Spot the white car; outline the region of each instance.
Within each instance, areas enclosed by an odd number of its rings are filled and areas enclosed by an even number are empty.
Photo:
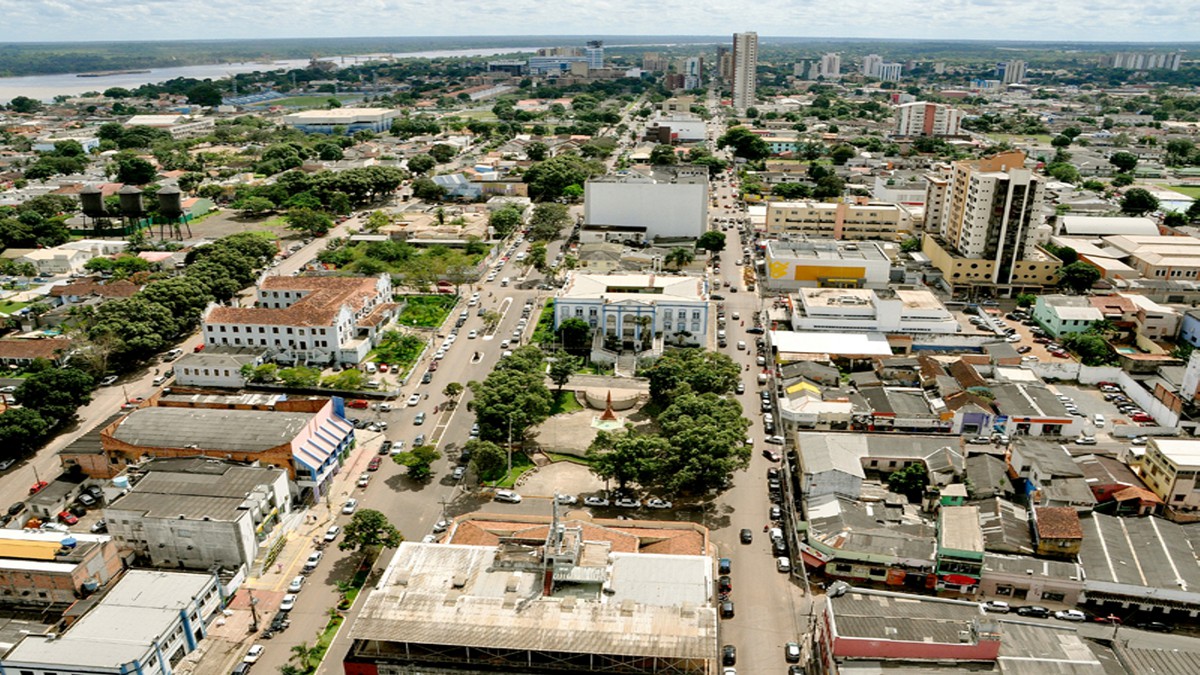
[[[289,611],[293,609],[297,598],[297,595],[293,593],[288,593],[283,597],[278,611]]]
[[[494,496],[494,500],[498,502],[509,503],[520,503],[523,497],[514,491],[508,490],[498,490]]]
[[[347,515],[353,514],[356,509],[358,501],[352,498],[347,500],[344,504],[342,508],[341,513]]]
[[[1054,614],[1055,618],[1060,620],[1074,622],[1083,622],[1087,620],[1086,615],[1081,611],[1073,609],[1057,611]]]
[[[1007,602],[1001,601],[988,601],[983,603],[982,602],[982,607],[985,611],[995,613],[1002,613],[1006,614],[1011,611],[1011,607]]]
[[[297,593],[302,590],[305,580],[304,576],[300,575],[295,577],[289,584],[287,588],[288,592],[293,593]]]
[[[251,664],[258,661],[264,650],[263,645],[256,644],[251,646],[244,658],[242,662]]]
[[[357,487],[364,488],[368,486],[371,477],[369,473],[361,474],[356,483]]]
[[[419,404],[421,400],[420,394],[414,393],[408,398],[407,403],[408,406],[415,406]]]
[[[304,565],[304,570],[309,571],[315,569],[319,564],[323,557],[323,551],[316,551],[311,553]]]
[[[656,498],[651,498],[646,503],[647,508],[664,510],[671,509],[673,505],[672,502]]]
[[[476,330],[472,330],[468,332],[467,338],[470,339],[474,339],[476,338],[478,334]]]
[[[324,534],[323,538],[325,542],[331,542],[335,540],[340,533],[341,528],[337,525],[331,525]]]

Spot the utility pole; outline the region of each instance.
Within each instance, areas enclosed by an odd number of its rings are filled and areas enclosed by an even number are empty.
[[[511,476],[512,468],[512,413],[510,412],[508,416],[508,430],[507,453],[507,469],[506,478]]]
[[[253,589],[248,589],[249,598],[252,615],[252,621],[250,629],[250,632],[257,632],[259,625],[259,620],[256,607],[259,601],[253,595]]]

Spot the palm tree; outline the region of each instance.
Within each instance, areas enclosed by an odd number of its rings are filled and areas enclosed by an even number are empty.
[[[690,332],[682,329],[678,329],[674,334],[677,340],[677,344],[680,346],[684,346],[684,340],[687,338],[693,336]]]
[[[664,258],[664,262],[668,265],[673,266],[678,269],[693,262],[695,258],[695,254],[693,250],[682,247],[675,247]]]
[[[319,645],[310,646],[305,642],[290,647],[292,655],[289,661],[295,661],[303,673],[312,669],[312,660],[319,654],[320,650]]]

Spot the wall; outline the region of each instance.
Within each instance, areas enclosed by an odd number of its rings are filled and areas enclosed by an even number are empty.
[[[643,226],[647,228],[647,237],[699,237],[707,227],[708,186],[703,183],[626,183],[595,181],[587,183],[585,201],[585,223],[598,225]]]
[[[966,660],[993,661],[997,658],[1001,642],[997,640],[981,641],[976,644],[960,643],[905,642],[883,639],[849,638],[838,636],[834,641],[834,652],[837,657],[848,658],[871,658],[909,660]]]

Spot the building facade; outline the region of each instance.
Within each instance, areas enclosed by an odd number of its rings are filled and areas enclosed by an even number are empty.
[[[756,95],[758,47],[758,37],[756,32],[734,33],[733,40],[732,65],[732,78],[733,106],[736,110],[743,111],[747,108],[753,106],[757,100]]]
[[[954,334],[960,332],[960,325],[952,313],[946,309],[932,292],[922,289],[880,288],[874,289],[823,288],[804,288],[795,293],[792,309],[792,329],[798,331],[869,332],[927,334]]]
[[[652,240],[657,237],[670,238],[698,238],[706,231],[708,223],[709,185],[706,167],[684,167],[656,169],[650,174],[633,172],[590,179],[586,182],[584,216],[586,226],[611,226],[635,228],[638,235],[633,239]]]
[[[63,534],[54,531],[0,529],[0,548],[6,552],[0,559],[0,606],[12,609],[63,609],[103,587],[120,575],[124,568],[117,545],[109,535],[73,533],[74,545],[63,545]]]
[[[894,134],[901,137],[922,136],[956,136],[961,134],[962,114],[960,110],[944,104],[917,101],[897,106],[897,118]]]
[[[797,241],[779,240],[765,241],[763,253],[766,273],[763,277],[763,284],[772,289],[791,290],[808,287],[869,288],[883,287],[888,284],[891,264],[887,255],[877,242],[845,242],[832,239],[806,239]]]
[[[1141,467],[1141,476],[1147,485],[1170,509],[1185,512],[1200,510],[1200,472],[1200,440],[1163,438],[1153,437],[1148,442]]]
[[[376,133],[383,133],[390,130],[393,120],[400,115],[398,110],[386,108],[338,108],[330,110],[313,110],[294,113],[284,116],[284,123],[293,128],[306,133],[332,134],[337,130],[344,129],[345,134],[352,134],[358,131],[370,131]]]
[[[872,202],[863,204],[812,202],[770,202],[767,207],[766,230],[769,236],[779,237],[800,235],[849,240],[872,240],[899,241],[912,235],[914,225],[911,212],[900,204]]]
[[[1103,319],[1102,312],[1091,304],[1087,297],[1056,294],[1054,295],[1038,295],[1031,317],[1054,338],[1068,334],[1085,332],[1095,323]]]
[[[567,319],[581,319],[598,332],[598,340],[609,336],[636,348],[652,340],[669,340],[674,344],[707,345],[710,320],[705,282],[697,277],[634,274],[612,275],[574,274],[555,302],[554,328]]]

